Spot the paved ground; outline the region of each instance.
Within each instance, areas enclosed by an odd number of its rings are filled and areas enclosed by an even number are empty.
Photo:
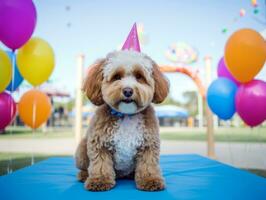
[[[249,168],[266,169],[266,143],[243,143],[221,142],[216,142],[216,159],[223,162],[239,167],[245,168]],[[75,148],[75,143],[74,139],[68,138],[63,139],[44,139],[40,140],[36,139],[15,139],[11,140],[7,139],[0,139],[0,152],[17,152],[30,153],[57,154],[66,154],[73,155]],[[206,142],[179,141],[162,141],[161,150],[161,154],[179,154],[194,153],[206,156]]]

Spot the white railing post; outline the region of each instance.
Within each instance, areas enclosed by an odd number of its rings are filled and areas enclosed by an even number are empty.
[[[82,137],[82,104],[83,106],[82,97],[82,91],[83,73],[84,59],[84,55],[80,54],[82,55],[78,55],[77,60],[77,66],[76,71],[77,69],[76,86],[76,92],[75,111],[75,137],[76,145],[78,145]]]

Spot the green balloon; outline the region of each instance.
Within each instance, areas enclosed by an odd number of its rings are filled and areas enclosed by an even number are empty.
[[[225,27],[223,30],[222,28],[222,33],[226,33],[227,31],[227,29]]]
[[[254,14],[258,14],[259,12],[259,10],[258,9],[254,9],[253,13],[254,11]]]

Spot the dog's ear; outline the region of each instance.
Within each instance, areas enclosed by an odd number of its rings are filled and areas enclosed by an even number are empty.
[[[153,66],[153,76],[155,83],[155,89],[154,96],[152,102],[157,104],[163,102],[166,97],[167,97],[169,90],[169,83],[165,76],[164,76],[160,70],[158,65],[153,61],[152,60]]]
[[[93,64],[89,70],[89,71],[83,85],[83,90],[90,101],[94,104],[98,106],[103,104],[104,103],[101,90],[101,87],[103,79],[103,67],[105,60],[106,59],[102,59],[98,60]]]

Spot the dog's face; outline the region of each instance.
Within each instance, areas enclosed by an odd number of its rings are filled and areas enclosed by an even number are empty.
[[[169,89],[168,82],[159,70],[158,66],[150,58],[144,54],[133,51],[116,51],[107,55],[107,57],[95,63],[91,68],[84,84],[84,90],[91,101],[96,105],[107,104],[114,109],[119,112],[127,114],[133,114],[139,112],[147,107],[151,102],[158,103],[162,102],[166,98]]]

